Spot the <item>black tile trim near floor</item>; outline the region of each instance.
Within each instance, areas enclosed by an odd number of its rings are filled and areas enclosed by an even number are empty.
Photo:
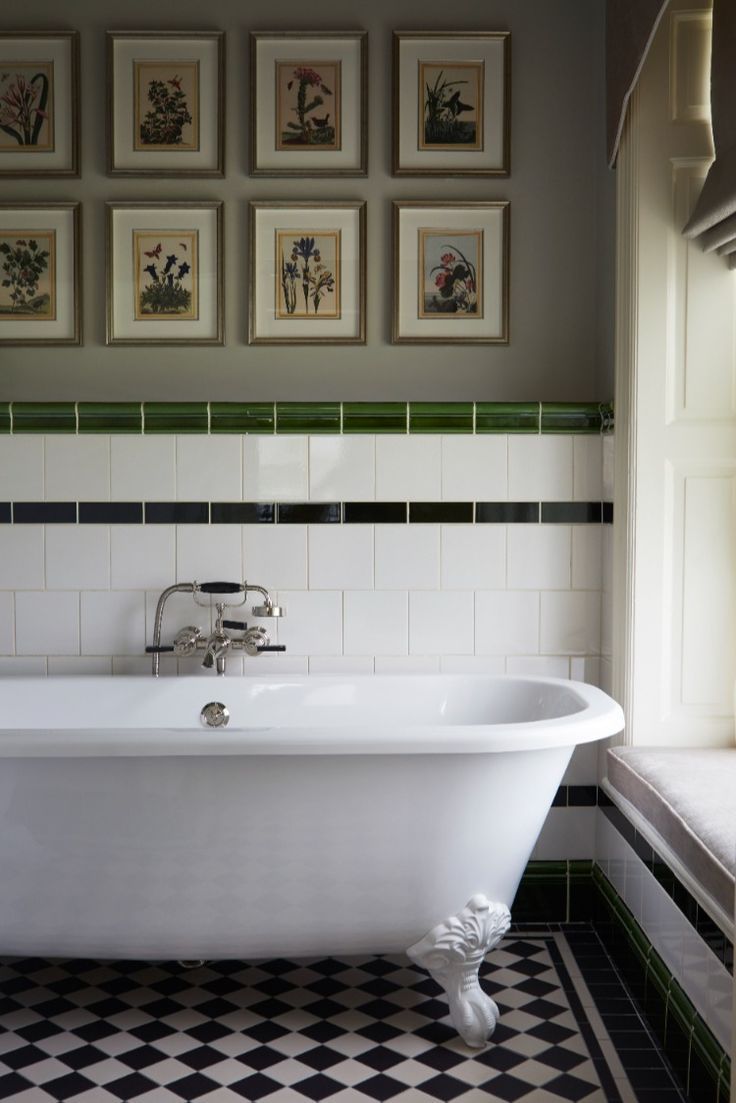
[[[157,502],[0,502],[0,523],[76,523],[219,524],[308,523],[312,524],[363,523],[527,524],[600,524],[603,515],[601,502],[297,502],[293,503],[161,501]]]

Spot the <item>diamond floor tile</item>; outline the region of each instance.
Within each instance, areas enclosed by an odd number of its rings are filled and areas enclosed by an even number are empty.
[[[622,1103],[563,958],[564,932],[551,930],[537,936],[509,936],[482,966],[483,982],[501,1008],[501,1018],[489,1046],[480,1050],[467,1048],[449,1024],[445,999],[435,982],[401,956],[207,963],[188,969],[177,963],[62,961],[7,959],[0,961],[0,1100],[16,1103],[154,1103],[280,1100],[345,1103],[369,1100],[414,1103],[433,1101],[532,1103],[543,1100],[576,1103]]]

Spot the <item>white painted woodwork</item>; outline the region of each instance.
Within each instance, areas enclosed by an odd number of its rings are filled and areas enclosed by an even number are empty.
[[[627,715],[627,743],[715,745],[733,741],[733,690],[736,668],[736,276],[717,255],[707,254],[681,235],[713,156],[708,104],[711,17],[708,0],[673,0],[656,36],[631,103],[618,164],[616,521],[614,577],[614,689]]]

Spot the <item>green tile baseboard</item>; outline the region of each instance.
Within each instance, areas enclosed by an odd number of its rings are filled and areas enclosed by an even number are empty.
[[[613,429],[613,409],[610,403],[474,402],[203,402],[0,402],[0,433],[152,433],[382,434],[437,434],[552,433],[599,434]]]

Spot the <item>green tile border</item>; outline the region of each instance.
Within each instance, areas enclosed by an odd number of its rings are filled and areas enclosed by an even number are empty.
[[[287,433],[316,434],[328,433],[339,434],[341,430],[342,417],[341,402],[276,402],[276,433]]]
[[[210,406],[210,433],[258,433],[273,434],[275,430],[275,403],[246,403],[212,402]]]
[[[557,433],[596,434],[602,432],[602,419],[601,404],[551,403],[543,402],[541,409],[541,432],[546,433]]]
[[[78,415],[78,433],[109,433],[116,434],[123,433],[140,434],[142,430],[142,403],[106,403],[80,402],[77,407]]]
[[[77,433],[76,403],[72,402],[56,402],[40,403],[12,402],[11,407],[13,433]]]
[[[407,404],[403,402],[385,402],[381,403],[361,402],[347,402],[342,404],[343,418],[342,431],[346,434],[364,433],[369,434],[405,434],[407,430]]]
[[[613,410],[610,403],[472,402],[243,402],[95,402],[0,402],[0,433],[183,433],[426,434],[560,433],[589,434],[610,432],[613,427]]]
[[[462,433],[469,434],[473,433],[474,410],[472,402],[435,403],[429,402],[409,402],[409,433]]]
[[[514,403],[480,402],[475,404],[475,433],[540,433],[540,402]]]

